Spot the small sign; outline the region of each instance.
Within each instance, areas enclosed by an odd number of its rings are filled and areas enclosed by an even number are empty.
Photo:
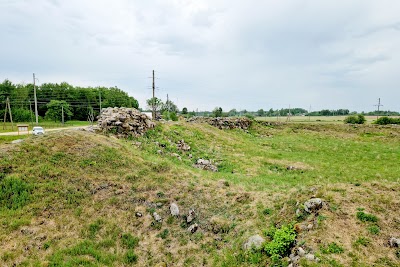
[[[18,130],[18,134],[19,136],[20,132],[27,132],[29,135],[29,125],[17,125]]]

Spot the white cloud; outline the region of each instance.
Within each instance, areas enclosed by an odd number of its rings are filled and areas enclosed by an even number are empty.
[[[182,107],[186,106],[190,109],[212,109],[216,106],[251,110],[292,106],[323,108],[346,108],[360,110],[372,110],[376,99],[381,97],[386,109],[400,109],[396,99],[400,98],[399,84],[396,73],[400,66],[400,20],[398,16],[400,4],[395,1],[319,1],[315,0],[257,1],[253,0],[245,1],[154,0],[150,1],[71,1],[41,0],[10,1],[4,0],[0,2],[0,32],[2,37],[0,79],[10,78],[17,82],[31,80],[31,73],[36,72],[41,82],[57,82],[66,81],[72,84],[117,86],[138,98],[142,106],[151,95],[149,90],[151,70],[155,69],[160,80],[155,80],[160,89],[157,93],[165,99],[166,93]]]

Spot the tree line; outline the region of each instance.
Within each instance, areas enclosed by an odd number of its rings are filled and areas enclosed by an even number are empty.
[[[69,119],[74,120],[87,120],[89,114],[96,116],[100,113],[100,108],[113,107],[130,107],[139,108],[138,102],[135,98],[130,96],[125,92],[117,87],[86,87],[74,86],[62,81],[62,83],[44,83],[36,87],[36,91],[38,107],[38,114],[43,119],[50,119],[60,121],[61,109],[64,109],[65,120]],[[4,117],[6,99],[9,98],[10,104],[12,110],[13,120],[17,122],[24,122],[31,121],[35,110],[34,105],[34,89],[33,84],[15,84],[7,79],[0,84],[0,118]]]

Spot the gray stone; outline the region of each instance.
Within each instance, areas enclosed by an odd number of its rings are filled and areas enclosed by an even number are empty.
[[[138,212],[136,212],[135,215],[137,217],[141,217],[144,215],[142,213]]]
[[[306,212],[310,213],[315,212],[322,208],[323,203],[322,199],[318,198],[312,198],[304,203],[304,208]]]
[[[170,207],[170,211],[172,216],[179,216],[179,208],[177,204],[175,203],[171,203]]]
[[[296,212],[296,216],[299,217],[303,214],[302,213],[300,209],[297,209]]]
[[[310,261],[315,261],[316,258],[313,254],[309,253],[306,255],[305,254],[305,258]]]
[[[215,172],[219,171],[218,170],[217,166],[213,165],[211,161],[210,160],[202,159],[201,158],[197,160],[196,164],[192,165],[196,168],[202,169],[205,170],[209,170]]]
[[[265,239],[259,235],[254,235],[250,237],[249,237],[247,241],[244,243],[243,248],[247,250],[251,249],[253,247],[257,249],[261,248],[262,245],[265,241]]]
[[[306,254],[305,250],[301,247],[298,247],[297,254],[301,257],[305,256]]]
[[[195,213],[194,209],[190,209],[187,217],[187,223],[188,223],[192,222],[195,218]]]
[[[158,215],[155,211],[153,214],[153,218],[158,222],[162,222],[162,219],[160,215]]]
[[[192,225],[187,229],[188,231],[189,232],[193,234],[194,233],[198,230],[198,224],[196,223]]]
[[[389,242],[389,246],[392,247],[400,247],[400,238],[397,238],[394,237],[390,238]]]
[[[14,140],[10,143],[13,144],[17,144],[23,142],[23,139],[16,139],[18,140]]]
[[[312,230],[313,228],[313,224],[308,224],[307,227],[308,230]]]

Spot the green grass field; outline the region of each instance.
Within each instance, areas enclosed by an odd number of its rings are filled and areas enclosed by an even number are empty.
[[[400,131],[398,127],[367,125],[350,125],[331,123],[295,123],[265,126],[261,123],[254,123],[250,130],[221,130],[205,124],[176,122],[160,124],[142,137],[122,140],[109,136],[74,130],[50,133],[43,136],[27,136],[21,144],[10,144],[12,138],[2,140],[0,147],[0,266],[133,266],[288,266],[287,250],[274,256],[267,251],[277,242],[270,232],[294,226],[297,243],[320,259],[318,263],[301,259],[300,266],[400,266],[399,250],[385,245],[389,237],[399,235],[400,202],[398,198],[400,187]],[[327,203],[318,214],[296,213],[297,209],[303,210],[303,203],[311,197],[320,197]],[[266,249],[246,251],[241,247],[248,237],[257,233],[266,239]],[[199,158],[208,159],[218,166],[218,173],[197,169],[192,166]],[[189,233],[186,216],[192,207],[196,212],[195,222],[200,228],[193,234]],[[173,202],[178,204],[182,215],[175,217],[169,214],[169,204]],[[179,150],[176,143],[182,139],[192,148],[186,152]],[[152,212],[157,212],[162,218],[162,222],[155,222]]]
[[[275,122],[286,122],[307,123],[334,123],[341,124],[347,116],[309,116],[311,117],[305,116],[292,116],[289,118],[285,116],[283,117],[256,117],[256,120],[262,121]],[[377,116],[365,116],[366,119],[366,123],[369,124],[373,123],[377,118]]]

